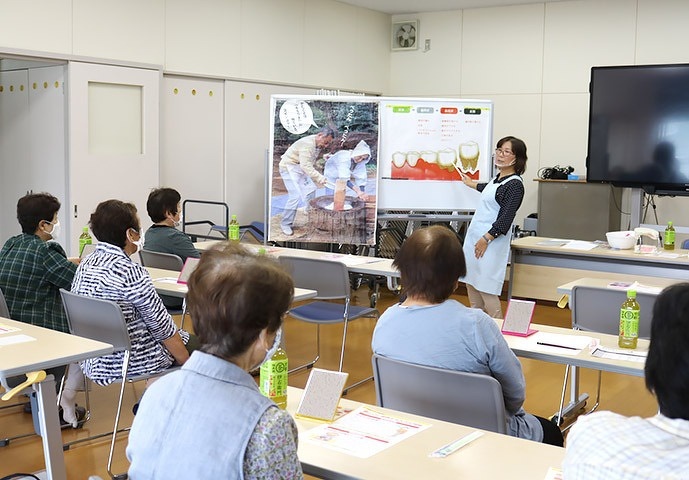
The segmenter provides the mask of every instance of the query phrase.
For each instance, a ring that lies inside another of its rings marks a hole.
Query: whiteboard
[[[379,159],[379,187],[378,210],[415,210],[419,211],[452,210],[476,210],[481,194],[462,183],[458,170],[482,182],[488,182],[493,175],[492,151],[493,103],[487,100],[397,98],[381,98],[379,113],[380,118]]]

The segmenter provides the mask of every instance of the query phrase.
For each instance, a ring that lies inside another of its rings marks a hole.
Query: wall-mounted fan
[[[392,50],[414,50],[418,48],[418,32],[419,22],[416,20],[410,21],[396,22],[392,24],[391,37],[391,44]]]

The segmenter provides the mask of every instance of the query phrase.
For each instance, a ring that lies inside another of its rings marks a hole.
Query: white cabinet
[[[46,191],[56,196],[62,204],[59,216],[63,229],[61,241],[69,255],[77,255],[78,235],[98,203],[113,197],[137,205],[143,226],[149,223],[145,208],[146,199],[151,188],[159,185],[159,70],[71,62],[66,65],[17,69],[0,73],[0,224],[0,243],[21,231],[16,219],[16,201],[28,192]]]
[[[64,64],[46,67],[24,68],[0,73],[0,141],[0,243],[21,231],[16,219],[16,203],[19,198],[29,192],[49,192],[58,198],[63,204],[59,217],[62,224],[67,226],[65,126]]]

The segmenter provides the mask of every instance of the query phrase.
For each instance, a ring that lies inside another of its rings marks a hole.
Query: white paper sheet
[[[612,282],[607,285],[608,288],[617,289],[626,291],[631,289],[636,291],[637,293],[639,292],[655,294],[659,294],[663,289],[663,287],[660,287],[642,284],[636,281],[632,282],[625,282],[615,281],[617,282]]]
[[[417,423],[386,415],[366,406],[362,406],[332,423],[323,425],[307,431],[300,434],[300,440],[315,444],[350,455],[361,458],[368,458],[430,427],[428,424]]]
[[[16,335],[5,337],[0,337],[0,346],[5,346],[15,344],[24,343],[37,340],[36,338],[23,334]]]
[[[596,243],[584,241],[572,240],[561,247],[576,250],[586,251],[594,249],[598,246]]]
[[[640,363],[645,363],[648,352],[644,350],[629,349],[625,349],[610,347],[605,347],[599,345],[592,349],[591,355],[598,358],[614,359],[619,360],[632,361]]]
[[[579,335],[559,334],[542,332],[538,332],[529,338],[534,350],[550,353],[569,355],[578,355],[582,350],[590,345],[593,339],[587,336]]]
[[[4,324],[0,324],[0,334],[4,334],[18,331],[21,330],[17,327],[12,326]]]

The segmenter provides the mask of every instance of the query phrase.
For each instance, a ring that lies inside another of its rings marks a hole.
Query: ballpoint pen
[[[568,346],[555,344],[544,342],[536,342],[537,344],[538,345],[554,347],[567,349],[574,350],[580,350],[579,348]]]

